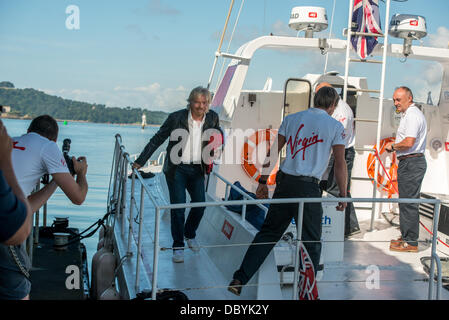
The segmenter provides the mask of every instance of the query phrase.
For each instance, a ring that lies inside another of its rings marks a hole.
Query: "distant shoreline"
[[[137,126],[141,127],[141,123],[123,123],[103,122],[93,122],[86,120],[79,120],[59,119],[55,119],[56,121],[61,122],[66,122],[64,121],[71,122],[83,123],[100,124],[111,124],[123,126],[124,125]],[[32,118],[30,117],[24,116],[20,117],[16,116],[10,116],[2,114],[1,119],[5,119],[26,120],[32,120]],[[162,125],[151,124],[147,124],[146,127],[159,127]]]

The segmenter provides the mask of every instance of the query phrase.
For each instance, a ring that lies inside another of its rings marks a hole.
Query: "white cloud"
[[[448,48],[449,44],[449,29],[443,26],[440,26],[437,30],[437,34],[430,34],[428,35],[428,39],[427,41],[430,46],[435,47]]]
[[[434,104],[437,104],[438,102],[441,87],[442,73],[442,66],[438,63],[426,63],[420,68],[420,77],[412,76],[408,76],[403,79],[407,82],[410,82],[411,88],[413,91],[414,97],[414,101],[425,103],[427,102],[429,92],[431,92],[431,97]]]
[[[284,21],[280,20],[279,20],[275,22],[271,27],[273,35],[278,36],[296,36],[297,32],[289,27]]]

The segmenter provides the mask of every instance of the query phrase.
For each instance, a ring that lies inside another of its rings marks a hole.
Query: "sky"
[[[10,81],[18,88],[34,88],[60,97],[93,103],[104,104],[109,107],[137,107],[153,110],[172,111],[184,106],[190,90],[199,85],[206,86],[231,0],[134,0],[130,1],[102,0],[0,0],[0,81]],[[330,26],[334,0],[245,0],[231,45],[228,41],[236,20],[242,1],[236,0],[222,49],[233,53],[244,43],[259,36],[270,34],[296,36],[296,32],[288,28],[288,22],[291,10],[294,6],[320,6],[326,8]],[[254,56],[244,87],[248,89],[262,89],[267,77],[273,78],[273,89],[281,90],[288,77],[300,77],[308,73],[322,73],[324,68],[324,55],[307,52],[275,52],[266,50]],[[385,96],[390,97],[395,86],[408,85],[414,92],[417,101],[427,101],[427,93],[431,90],[434,103],[438,101],[440,83],[442,74],[441,68],[437,63],[407,61],[407,67],[396,58],[388,58]],[[405,2],[391,2],[390,17],[396,13],[420,14],[427,19],[428,36],[422,39],[422,45],[447,48],[449,39],[449,0],[409,0]],[[347,27],[348,0],[336,0],[332,33],[334,37],[343,39],[342,30]],[[380,88],[380,66],[355,66],[351,64],[350,75],[367,77],[370,88]],[[329,57],[328,71],[336,70],[344,75],[344,56],[334,54]],[[215,89],[222,65],[220,60],[211,88]],[[385,4],[380,1],[381,21],[385,25]],[[74,11],[68,10],[74,5],[79,11],[79,26],[74,19]],[[320,33],[315,37],[328,37],[328,29]],[[403,43],[400,39],[390,38],[390,43]],[[420,41],[414,41],[414,45],[420,45]]]

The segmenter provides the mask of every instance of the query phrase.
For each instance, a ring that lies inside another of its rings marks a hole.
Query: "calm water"
[[[70,154],[76,157],[83,155],[87,157],[88,169],[87,177],[89,189],[85,202],[80,206],[73,205],[59,188],[50,199],[48,203],[48,211],[47,224],[51,225],[55,216],[69,216],[70,227],[78,228],[81,232],[106,214],[106,205],[115,139],[116,133],[120,134],[127,151],[131,155],[141,152],[148,141],[159,128],[148,127],[143,130],[138,126],[68,122],[67,126],[59,121],[59,135],[57,144],[61,148],[62,142],[66,137],[72,140]],[[31,121],[25,120],[2,119],[11,137],[19,136],[25,133]],[[98,240],[98,233],[90,238],[84,239],[83,243],[87,246],[89,269],[91,268],[91,258],[95,254]],[[156,159],[159,151],[166,148],[162,147],[150,159]],[[40,216],[42,225],[42,213]]]

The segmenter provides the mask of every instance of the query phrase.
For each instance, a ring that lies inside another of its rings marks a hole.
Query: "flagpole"
[[[334,18],[334,14],[336,2],[336,0],[334,0],[333,5],[331,20],[331,24],[329,32],[329,34],[328,38],[330,39],[332,34],[333,22]],[[326,52],[325,63],[323,74],[325,74],[327,70],[328,60],[329,52]]]
[[[352,16],[353,12],[354,0],[349,0],[349,8],[348,19],[347,40],[345,68],[344,84],[343,93],[343,99],[346,103],[347,99],[348,77],[349,67],[350,45],[351,47],[351,32]]]

